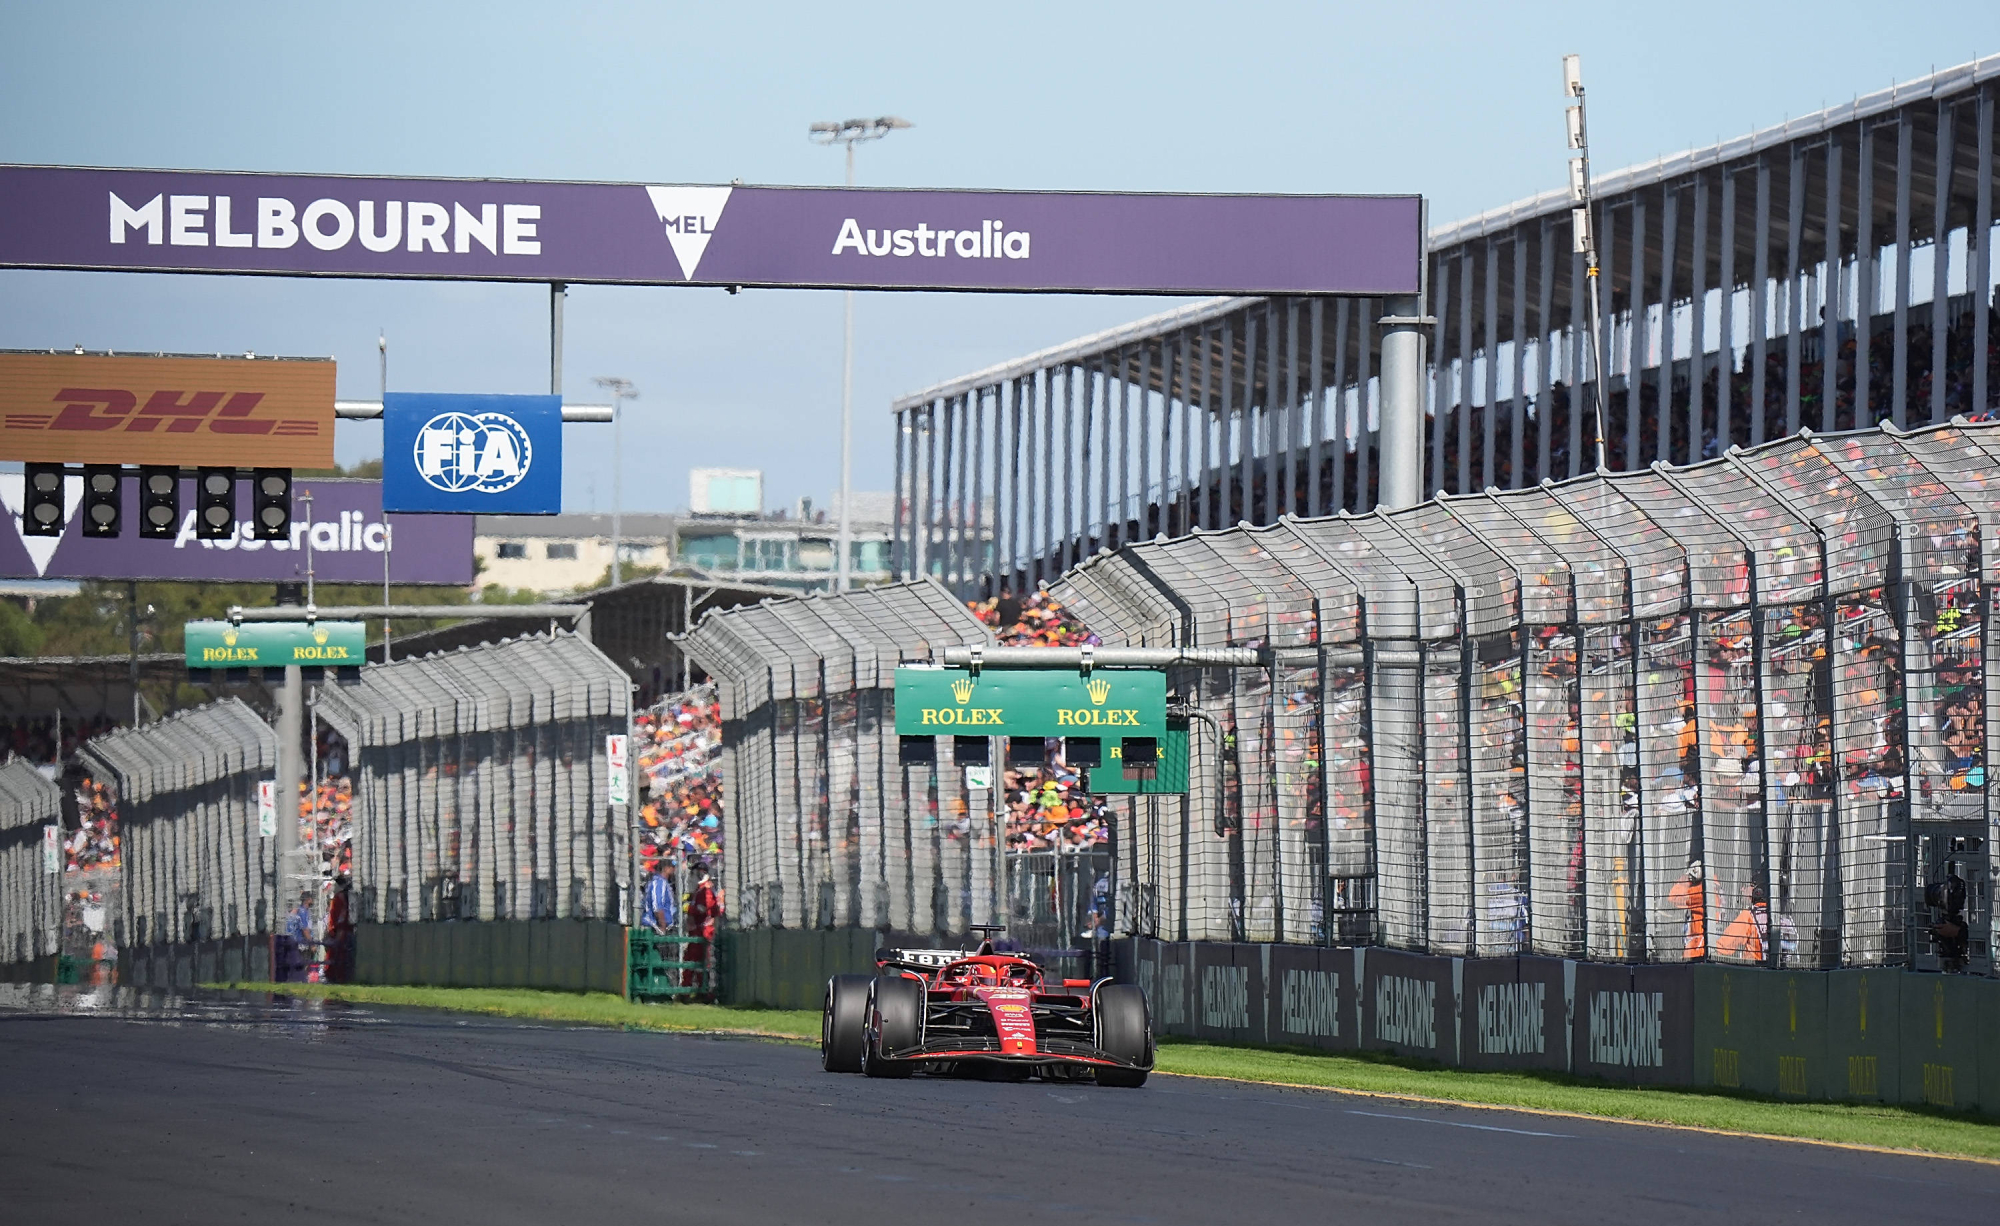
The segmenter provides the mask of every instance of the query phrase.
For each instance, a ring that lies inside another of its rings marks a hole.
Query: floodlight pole
[[[384,558],[383,581],[383,605],[385,609],[390,605],[391,534],[385,500],[383,514],[383,550]],[[386,334],[385,330],[378,334],[378,348],[380,355],[379,380],[379,392],[382,403],[386,406],[387,353]],[[390,663],[392,658],[391,619],[385,615],[383,622],[383,664]]]
[[[1608,401],[1608,380],[1602,353],[1602,314],[1600,294],[1600,273],[1591,212],[1593,202],[1585,117],[1585,90],[1580,78],[1580,56],[1572,54],[1564,56],[1565,95],[1575,101],[1567,110],[1568,146],[1577,155],[1569,160],[1573,252],[1585,256],[1590,322],[1589,343],[1596,391],[1593,416],[1596,468],[1603,472],[1607,467],[1604,434],[1604,418]]]
[[[627,398],[636,399],[639,393],[632,383],[623,377],[594,377],[594,382],[610,391],[613,397],[612,421],[614,429],[613,466],[613,497],[611,539],[610,585],[616,587],[622,582],[621,551],[622,521],[622,401]]]
[[[851,456],[854,317],[854,291],[844,290],[844,325],[839,496],[835,588],[846,592],[851,587]],[[891,131],[913,125],[892,115],[874,119],[849,120],[838,123],[814,123],[809,129],[809,139],[822,144],[839,143],[845,145],[845,186],[855,187],[855,146],[858,142],[881,139]]]

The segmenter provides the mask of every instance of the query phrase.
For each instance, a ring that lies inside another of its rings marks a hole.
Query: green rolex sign
[[[1164,737],[1166,730],[1166,673],[1152,669],[1096,669],[1087,675],[1073,669],[1006,669],[987,667],[975,675],[970,670],[925,666],[904,666],[896,669],[896,730],[899,735],[1090,737]]]
[[[238,625],[225,621],[193,621],[185,624],[185,658],[188,669],[300,666],[359,666],[365,662],[366,631],[363,622],[274,623],[256,622]]]

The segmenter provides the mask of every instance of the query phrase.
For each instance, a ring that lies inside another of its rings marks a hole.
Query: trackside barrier
[[[623,920],[631,878],[634,781],[623,804],[611,803],[606,737],[629,732],[630,679],[587,640],[557,632],[363,669],[360,685],[320,688],[316,712],[348,741],[354,785],[353,897],[356,923],[399,927],[448,921]],[[390,965],[421,967],[448,954],[451,937],[410,937],[423,957]]]
[[[1954,423],[1911,433],[1884,429],[1794,437],[1697,465],[1607,474],[1514,492],[1442,497],[1405,511],[1281,522],[1128,544],[1085,561],[1050,591],[1108,645],[1267,648],[1269,669],[1173,671],[1169,690],[1194,699],[1222,725],[1222,744],[1196,730],[1188,797],[1119,798],[1117,932],[1186,940],[1369,945],[1468,957],[1539,955],[1583,961],[1672,964],[1695,961],[1798,970],[1885,965],[1992,972],[1990,889],[1996,864],[1988,754],[2000,671],[2000,423]],[[1930,931],[1943,916],[1923,896],[1953,869],[1967,882],[1969,936],[1959,960]],[[1227,838],[1209,837],[1218,799]]]
[[[80,762],[98,782],[109,785],[115,795],[122,843],[122,908],[111,917],[110,935],[127,964],[188,956],[199,946],[220,951],[225,944],[269,956],[265,938],[282,921],[275,904],[275,840],[260,836],[256,784],[274,777],[278,743],[270,728],[243,702],[230,698],[175,714],[142,728],[120,730],[92,740],[77,754]]]
[[[1005,898],[1002,835],[992,788],[972,793],[948,754],[936,765],[901,765],[894,725],[894,669],[900,658],[925,656],[931,648],[992,643],[988,628],[933,580],[925,580],[828,596],[775,600],[708,614],[682,643],[687,653],[718,685],[723,721],[723,773],[729,789],[726,876],[732,922],[738,929],[878,929],[961,935],[970,924],[994,923]]]
[[[1312,948],[1138,939],[1116,942],[1117,977],[1143,987],[1157,1032],[1214,1042],[1343,1051],[1362,1048],[1474,1069],[1542,1069],[1638,1085],[1716,1087],[1788,1099],[1899,1102],[2000,1115],[2000,981],[1889,968],[1827,972],[1708,966],[1639,966],[1529,957],[1490,959],[1440,957],[1374,948]]]
[[[52,979],[61,936],[62,857],[59,843],[55,850],[52,871],[44,843],[52,826],[60,840],[60,788],[26,760],[17,758],[0,767],[0,978]]]
[[[601,920],[558,919],[525,921],[505,920],[357,924],[355,931],[355,980],[360,983],[451,987],[525,987],[624,994],[628,991],[626,929],[618,923]]]

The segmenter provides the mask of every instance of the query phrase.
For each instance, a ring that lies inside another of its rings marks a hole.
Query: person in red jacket
[[[706,864],[697,864],[695,868],[695,884],[688,892],[686,904],[686,933],[700,939],[687,945],[687,960],[704,963],[707,983],[713,985],[712,947],[717,925],[723,913],[723,901],[720,893],[711,882]],[[684,982],[691,986],[694,972],[688,971]]]

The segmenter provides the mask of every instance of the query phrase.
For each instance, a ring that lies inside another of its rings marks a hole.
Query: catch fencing
[[[585,639],[559,633],[490,644],[364,669],[359,684],[320,689],[314,712],[347,741],[354,792],[352,918],[362,925],[454,920],[625,919],[632,873],[634,781],[628,777],[622,802],[614,804],[607,737],[629,734],[632,686],[626,674]]]
[[[0,766],[0,964],[25,962],[58,954],[61,935],[62,858],[60,844],[52,852],[44,847],[51,827],[60,838],[60,789],[23,757]]]
[[[1994,815],[1986,761],[2000,665],[2000,512],[2000,425],[1955,423],[1922,431],[1803,435],[1694,466],[1600,475],[1518,491],[1446,496],[1401,512],[1308,519],[1124,545],[1068,573],[1051,593],[1107,644],[1267,649],[1268,668],[1172,670],[1168,688],[1216,720],[1191,722],[1189,794],[1116,798],[1113,931],[1168,940],[1383,947],[1457,956],[1541,955],[1609,962],[1715,962],[1795,968],[1891,965],[1989,970]],[[878,825],[914,810],[935,829],[963,810],[963,770],[896,769],[887,645],[944,644],[950,635],[885,632],[871,592],[710,615],[689,643],[697,661],[724,681],[738,919],[748,926],[955,929],[909,905],[908,882],[935,879],[949,843],[889,834],[898,862]],[[1965,947],[1937,935],[1954,875],[1965,882]],[[937,594],[925,602],[973,643],[984,635]]]
[[[723,773],[730,791],[726,861],[733,924],[740,927],[892,929],[905,932],[963,933],[970,924],[995,923],[1004,889],[1003,840],[992,787],[972,792],[962,771],[947,765],[901,765],[894,726],[893,673],[898,660],[946,646],[991,644],[988,628],[940,586],[928,580],[831,596],[769,601],[707,615],[682,643],[689,656],[718,683],[723,717]]]
[[[275,903],[275,838],[261,834],[258,818],[257,782],[273,778],[277,763],[277,740],[270,728],[242,701],[231,698],[181,712],[139,729],[123,729],[91,740],[77,755],[88,773],[114,792],[122,844],[123,902],[110,920],[113,944],[141,946],[204,942],[274,932],[281,915]]]
[[[1969,965],[1988,970],[1992,837],[1986,750],[1994,695],[1996,538],[2000,525],[2000,427],[1957,424],[1905,435],[1892,429],[1795,438],[1691,467],[1603,475],[1524,491],[1443,497],[1404,512],[1303,520],[1128,546],[1079,567],[1052,590],[1107,643],[1269,647],[1271,670],[1185,673],[1169,684],[1200,699],[1224,726],[1220,839],[1204,835],[1216,749],[1197,735],[1191,798],[1124,800],[1126,829],[1168,828],[1168,837],[1124,840],[1119,863],[1128,930],[1175,939],[1323,944],[1369,943],[1458,956],[1533,954],[1623,962],[1717,961],[1795,967],[1946,963],[1923,892],[1954,868],[1968,883]]]

